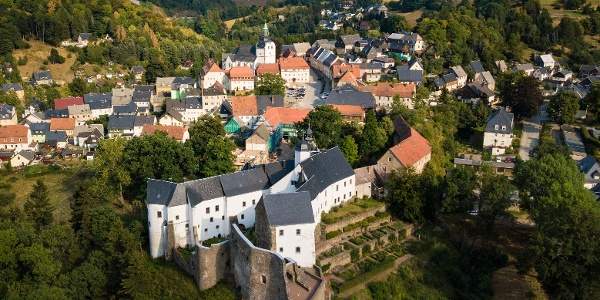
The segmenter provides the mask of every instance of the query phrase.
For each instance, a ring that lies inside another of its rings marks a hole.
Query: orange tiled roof
[[[343,115],[341,116],[352,117],[364,117],[365,112],[364,111],[361,106],[353,105],[346,105],[343,104],[339,105],[331,105]]]
[[[347,71],[339,80],[337,85],[348,84],[356,86],[358,85],[358,81],[356,76],[355,76],[353,72],[349,71]]]
[[[143,126],[142,133],[144,135],[149,135],[153,134],[157,132],[162,132],[166,133],[170,137],[181,142],[184,138],[185,132],[188,131],[186,127],[177,126],[155,125],[147,124]]]
[[[413,83],[403,84],[405,83],[387,83],[381,82],[374,85],[365,86],[362,91],[366,91],[370,92],[375,96],[392,97],[397,95],[403,98],[409,98],[413,97],[416,91],[416,85]]]
[[[431,147],[428,141],[420,134],[415,130],[412,127],[410,136],[394,146],[389,149],[395,157],[401,162],[403,166],[408,167],[413,166],[417,162],[423,158],[431,153]]]
[[[351,71],[356,78],[360,78],[360,67],[357,65],[353,65],[346,63],[340,63],[342,64],[337,64],[332,67],[332,75],[334,79],[336,79],[340,78],[349,71]]]
[[[279,61],[279,65],[280,69],[284,70],[287,69],[309,69],[309,66],[307,62],[301,57],[290,57],[288,58],[280,58]]]
[[[303,121],[311,110],[307,108],[293,108],[279,107],[275,107],[267,106],[264,116],[265,119],[271,127],[275,128],[281,124],[292,124]]]
[[[58,110],[61,109],[65,109],[73,105],[83,105],[84,101],[83,97],[66,97],[68,98],[63,98],[55,99],[54,102],[54,108]]]
[[[248,78],[253,79],[254,77],[254,72],[251,68],[246,66],[241,66],[243,67],[233,67],[229,70],[229,74],[228,74],[230,79],[244,79]]]
[[[28,139],[28,135],[29,127],[22,125],[9,125],[5,126],[0,126],[0,144],[15,144],[13,143],[27,144],[29,143]],[[21,142],[17,142],[19,138],[21,138]]]
[[[233,116],[253,116],[258,115],[257,98],[253,94],[249,96],[231,96],[232,112]]]
[[[278,64],[274,63],[270,64],[261,64],[257,66],[256,72],[257,76],[263,75],[266,74],[272,74],[276,75],[279,74],[279,68]]]
[[[50,130],[53,131],[59,131],[74,130],[76,122],[74,118],[52,118],[50,122]]]

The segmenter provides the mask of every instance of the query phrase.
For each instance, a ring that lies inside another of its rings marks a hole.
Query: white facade
[[[224,84],[226,75],[224,71],[219,68],[218,70],[212,70],[208,72],[208,73],[204,75],[202,83],[202,87],[203,89],[207,89],[214,85],[217,82],[221,83],[219,84]]]
[[[314,236],[316,224],[303,224],[291,225],[275,226],[275,251],[281,255],[293,259],[300,267],[311,267],[316,263],[315,242],[315,238]]]
[[[511,134],[485,132],[484,135],[483,148],[492,148],[492,155],[500,155],[505,153],[505,149],[511,147],[513,135]]]
[[[300,83],[308,83],[310,79],[310,69],[308,68],[299,68],[297,69],[281,69],[280,73],[282,78],[286,81],[287,84]]]
[[[228,91],[250,91],[254,90],[254,78],[232,78],[227,81],[227,83],[226,87]]]

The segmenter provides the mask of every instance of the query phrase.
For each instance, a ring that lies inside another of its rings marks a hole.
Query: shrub
[[[25,56],[21,56],[23,57],[19,57],[17,61],[17,64],[21,66],[26,65],[28,61],[28,58]]]
[[[371,245],[367,244],[363,246],[362,251],[363,256],[371,252]]]
[[[356,262],[356,261],[361,258],[359,257],[361,256],[359,250],[355,248],[356,249],[351,250],[350,254],[351,256],[351,260],[352,262]]]
[[[340,230],[336,230],[331,232],[326,233],[325,237],[327,238],[325,239],[331,239],[336,237],[342,233]]]

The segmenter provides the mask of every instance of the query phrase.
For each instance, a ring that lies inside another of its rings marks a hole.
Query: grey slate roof
[[[371,108],[375,108],[375,99],[372,93],[359,91],[353,87],[348,85],[338,88],[332,91],[327,99],[325,100],[326,104],[336,104],[355,105],[360,106],[365,109]]]
[[[49,109],[45,111],[45,113],[46,119],[55,118],[65,118],[69,116],[68,111],[68,109],[61,109],[57,110],[53,109]]]
[[[313,199],[328,186],[347,177],[354,175],[354,171],[353,170],[338,147],[335,147],[327,151],[316,154],[301,163],[302,173],[307,180],[299,187],[298,191],[308,191],[311,195],[311,199]]]
[[[140,127],[146,125],[153,125],[155,122],[155,116],[151,115],[147,116],[135,116],[134,122],[134,126],[136,127]]]
[[[408,65],[397,66],[397,72],[398,78],[400,82],[411,82],[418,83],[422,81],[423,77],[423,71],[421,70],[410,70]]]
[[[21,150],[18,154],[22,156],[28,160],[31,161],[35,158],[35,152],[31,150]]]
[[[134,125],[135,117],[130,115],[116,116],[118,115],[110,115],[109,117],[108,126],[108,130],[116,130],[133,129]]]
[[[149,92],[152,94],[156,93],[155,92],[155,86],[153,85],[136,85],[134,88],[134,94],[137,90],[137,92]]]
[[[311,224],[315,222],[312,209],[310,194],[307,192],[298,192],[294,193],[284,193],[263,195],[262,201],[264,206],[268,223],[272,226],[277,226],[303,224]]]
[[[41,70],[43,71],[39,71],[33,72],[32,76],[35,82],[36,81],[47,80],[51,80],[52,78],[51,74],[50,72],[46,70]]]
[[[0,103],[0,119],[6,119],[10,120],[12,118],[14,110],[14,106],[8,104],[2,103]]]
[[[256,96],[258,113],[261,115],[266,111],[267,107],[284,107],[284,98],[283,96],[275,95],[258,95],[260,96]]]
[[[18,91],[22,91],[23,89],[20,83],[4,83],[6,84],[2,84],[1,87],[2,91],[6,92],[7,93],[11,91],[13,91],[17,92]]]
[[[29,125],[31,133],[34,135],[39,135],[46,134],[48,131],[49,133],[50,125],[49,123],[48,123],[30,123]]]
[[[219,177],[225,195],[229,197],[255,191],[264,190],[270,186],[268,178],[266,174],[262,168],[256,168],[252,169],[246,170],[224,175]]]
[[[514,114],[507,112],[505,109],[501,108],[498,110],[489,117],[486,125],[485,132],[500,133],[507,134],[512,133],[513,127]],[[498,125],[498,129],[496,129],[496,125]],[[503,126],[506,128],[503,130]]]
[[[134,92],[132,96],[132,102],[142,103],[144,102],[149,103],[151,99],[152,93],[151,91],[145,90],[134,90]]]
[[[133,102],[131,102],[126,105],[124,105],[114,106],[113,110],[113,114],[118,115],[135,115],[137,111],[137,105]]]
[[[476,73],[480,73],[485,71],[481,62],[477,60],[478,61],[472,61],[470,64],[471,69]]]
[[[271,185],[277,182],[294,169],[294,160],[287,160],[285,161],[280,161],[262,165],[262,167],[268,178]]]
[[[200,203],[200,202],[217,198],[225,196],[224,194],[219,177],[217,176],[198,180],[191,181],[185,183],[186,187],[187,195],[191,205],[193,207]]]
[[[89,93],[84,95],[84,103],[85,103],[90,105],[90,109],[94,110],[95,109],[106,109],[111,107],[112,105],[112,93]]]
[[[149,179],[147,183],[147,192],[146,201],[148,204],[152,204],[167,205],[171,198],[177,184],[163,180]]]

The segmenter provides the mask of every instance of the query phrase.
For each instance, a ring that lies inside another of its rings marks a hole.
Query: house
[[[130,73],[137,82],[142,81],[145,71],[145,70],[142,66],[138,65],[134,65],[130,70]]]
[[[585,158],[587,154],[585,150],[585,146],[581,137],[576,128],[572,126],[565,124],[561,126],[561,130],[564,142],[569,150],[571,159],[576,160],[574,161],[579,161]]]
[[[92,34],[90,33],[80,33],[77,38],[77,47],[82,48],[83,48],[87,47],[89,43],[92,38]]]
[[[361,77],[361,73],[360,66],[356,64],[351,64],[343,62],[342,63],[336,64],[332,66],[331,71],[332,80],[335,82],[337,81],[337,85],[341,86],[345,83],[349,83],[353,82],[355,85]]]
[[[108,123],[108,137],[110,138],[119,137],[130,138],[134,136],[134,132],[135,116],[127,115],[122,116],[110,115]]]
[[[89,105],[91,111],[94,119],[98,118],[103,115],[110,115],[113,113],[112,100],[112,93],[89,93],[84,95],[84,103]]]
[[[143,90],[139,90],[135,89],[132,95],[132,101],[130,101],[136,105],[136,106],[142,110],[149,110],[152,97],[152,93],[149,91]]]
[[[418,33],[410,32],[403,32],[399,33],[393,33],[386,37],[389,45],[389,51],[395,52],[408,53],[415,53],[419,54],[423,52],[426,48],[426,44],[424,40]]]
[[[270,151],[269,146],[270,132],[265,124],[260,124],[254,131],[251,136],[246,139],[245,144],[245,148],[246,152],[260,152],[266,154]]]
[[[517,72],[522,72],[526,75],[528,76],[532,76],[532,75],[535,70],[532,64],[528,63],[523,63],[525,64],[515,64],[514,70]]]
[[[176,125],[174,126],[188,125],[194,122],[200,118],[204,113],[202,106],[201,99],[194,97],[189,97],[181,101],[177,100],[166,100],[166,114],[159,120],[159,124],[164,125]]]
[[[51,75],[50,71],[44,70],[40,71],[33,72],[32,77],[32,84],[35,85],[53,85],[54,82]]]
[[[221,84],[225,84],[225,78],[226,74],[214,61],[209,59],[202,69],[201,88],[206,89],[210,88],[212,86],[217,82]]]
[[[49,121],[46,117],[46,112],[34,112],[26,115],[26,116],[23,120],[23,122],[26,124],[37,123],[49,123]]]
[[[201,101],[202,99],[202,107],[203,111],[207,114],[215,112],[219,110],[223,103],[225,103],[228,99],[227,94],[223,85],[217,82],[207,89],[202,90]]]
[[[151,115],[146,115],[148,116],[135,116],[134,123],[134,131],[133,136],[135,137],[143,135],[144,127],[147,126],[153,126],[157,124],[157,120],[155,116]],[[173,126],[175,127],[179,127],[184,128],[181,126]],[[160,125],[166,127],[171,127],[164,125]]]
[[[197,85],[194,79],[190,77],[175,77],[171,85],[170,98],[174,100],[181,100],[186,97],[190,91],[194,89]]]
[[[485,85],[481,85],[477,83],[468,83],[465,87],[458,89],[455,93],[456,97],[466,103],[475,104],[478,102],[483,100],[487,105],[493,105],[497,104],[496,102],[495,93],[491,90]]]
[[[256,76],[260,79],[263,75],[267,74],[276,75],[280,75],[279,66],[276,62],[272,64],[263,64],[259,65],[256,69]]]
[[[9,125],[5,126],[0,126],[0,150],[8,150],[18,152],[22,150],[29,150],[33,148],[32,143],[31,133],[28,127],[24,125]]]
[[[59,110],[68,109],[69,106],[76,105],[83,105],[84,103],[84,98],[82,97],[68,97],[64,98],[54,99],[54,109]]]
[[[458,83],[458,88],[464,87],[466,85],[468,77],[467,73],[464,70],[461,65],[456,65],[458,66],[452,66],[450,69],[451,72],[456,76]]]
[[[24,167],[29,165],[34,162],[36,156],[34,151],[30,150],[22,150],[18,152],[15,152],[14,156],[10,159],[11,166],[19,168],[20,167]]]
[[[311,56],[310,56],[309,60],[311,67],[312,67],[321,73],[327,78],[332,79],[332,74],[331,69],[336,63],[340,62],[340,58],[330,50],[325,48],[319,48],[315,50]]]
[[[477,154],[460,154],[460,157],[454,158],[453,162],[454,166],[460,166],[472,168],[478,171],[483,167],[491,169],[495,174],[505,176],[511,178],[513,175],[516,164],[513,160],[499,160],[483,161],[481,155]]]
[[[589,155],[578,161],[577,164],[580,170],[584,175],[584,187],[588,189],[592,189],[600,183],[600,165],[597,161],[593,156]]]
[[[349,70],[344,73],[337,81],[335,85],[336,88],[345,86],[346,85],[357,87],[363,83],[359,80],[360,77],[354,74],[359,73],[360,73],[360,69],[358,68],[354,68],[356,69]],[[334,68],[335,70],[335,65]]]
[[[136,104],[132,102],[129,103],[125,105],[113,106],[113,115],[134,115],[134,116],[139,114],[142,115],[146,115],[146,113],[140,110],[138,110],[138,108]]]
[[[385,174],[379,165],[375,164],[375,165],[366,166],[361,168],[353,169],[356,177],[356,198],[370,197],[379,198],[383,195],[384,180]]]
[[[45,143],[46,134],[50,131],[50,124],[48,123],[31,123],[30,122],[29,127],[31,134],[32,142],[39,143]]]
[[[538,66],[551,70],[558,66],[557,62],[553,58],[552,54],[544,54],[540,55],[535,55],[534,58],[534,63]]]
[[[545,68],[541,67],[536,67],[533,72],[531,76],[532,76],[538,80],[540,81],[544,81],[548,79],[552,76],[553,71],[550,69]]]
[[[68,109],[62,109],[58,110],[54,109],[49,109],[45,111],[44,114],[45,121],[50,122],[50,119],[53,118],[68,118]]]
[[[406,65],[398,66],[397,69],[397,73],[399,82],[407,84],[412,83],[419,85],[423,80],[424,73],[424,69],[421,63],[417,60],[413,60]]]
[[[74,131],[76,124],[76,119],[72,118],[52,118],[50,121],[50,131],[55,132],[63,132],[69,137],[73,137]]]
[[[506,149],[511,147],[513,138],[514,114],[507,112],[504,108],[500,108],[488,118],[484,133],[483,148],[487,149],[491,149],[492,155],[501,155],[505,153]]]
[[[376,63],[381,65],[382,68],[387,70],[393,68],[395,65],[395,60],[391,57],[384,55],[380,56],[379,56],[371,60],[372,63]]]
[[[256,222],[255,231],[263,233],[264,238],[258,239],[257,246],[277,253],[282,256],[290,258],[301,266],[311,266],[316,263],[315,240],[315,235],[316,225],[311,204],[311,197],[308,191],[293,193],[265,194],[256,206]],[[288,214],[291,210],[292,214]]]
[[[292,46],[295,56],[302,57],[306,56],[306,55],[308,51],[311,47],[310,43],[306,42],[301,42],[299,43],[293,43]]]
[[[337,37],[336,40],[335,45],[337,54],[342,55],[349,52],[353,49],[354,45],[357,41],[361,40],[361,38],[359,34],[352,34],[348,35],[342,35]]]
[[[347,105],[343,104],[335,105],[335,104],[331,106],[338,111],[341,115],[343,120],[347,122],[364,122],[365,116],[365,112],[361,106],[353,105]]]
[[[7,93],[13,92],[15,93],[19,100],[23,101],[25,99],[25,95],[24,90],[21,84],[19,83],[5,83],[1,85],[1,90],[5,93],[9,94]]]
[[[75,119],[76,123],[76,125],[82,125],[86,123],[86,121],[88,121],[94,119],[89,104],[83,104],[79,105],[72,105],[68,107],[68,109],[69,117]]]
[[[237,48],[231,53],[226,53],[222,55],[222,62],[221,64],[224,70],[228,70],[234,67],[248,67],[255,69],[258,65],[268,63],[276,63],[276,44],[270,39],[267,24],[265,23],[261,34],[257,42],[254,46],[247,45],[243,45]]]
[[[412,168],[416,173],[420,174],[431,159],[431,147],[428,141],[418,132],[414,129],[410,127],[406,121],[400,117],[394,120],[395,133],[394,134],[394,146],[388,149],[378,161],[377,164],[384,174],[390,174],[395,171],[402,169]]]
[[[160,132],[164,133],[168,136],[174,139],[179,142],[186,142],[189,138],[189,133],[186,127],[173,126],[155,125],[143,125],[142,135],[151,135]]]
[[[416,93],[416,84],[412,83],[404,84],[406,83],[387,83],[381,82],[374,85],[368,85],[361,88],[360,90],[370,92],[374,96],[377,109],[381,109],[390,110],[394,103],[394,98],[398,97],[401,103],[406,107],[410,109],[414,108],[413,100]]]
[[[600,76],[600,65],[581,65],[578,73],[578,77],[581,78],[586,78],[590,76]]]
[[[471,61],[471,62],[469,65],[469,67],[474,74],[476,74],[481,73],[486,71],[481,62],[482,61],[476,60],[475,61]]]
[[[286,82],[289,85],[293,85],[298,83],[303,84],[310,82],[310,68],[307,62],[301,57],[291,57],[289,58],[279,58],[279,68],[281,76]]]
[[[0,103],[0,126],[15,125],[18,123],[16,110],[14,106],[4,103]]]
[[[360,77],[364,82],[369,83],[377,82],[381,79],[382,69],[380,65],[375,63],[360,63],[359,66],[360,73]]]
[[[112,90],[111,105],[114,106],[121,106],[129,104],[132,100],[132,98],[134,93],[134,89],[132,88],[113,88]]]
[[[496,60],[495,63],[497,70],[500,73],[504,73],[504,72],[508,71],[508,67],[505,61],[503,60]]]
[[[447,73],[442,75],[438,77],[433,81],[435,85],[438,90],[442,90],[444,89],[448,91],[449,92],[453,91],[459,88],[459,82],[457,77],[454,72],[449,72]]]
[[[232,67],[228,72],[228,77],[226,81],[226,87],[228,91],[236,92],[241,91],[250,91],[254,90],[254,82],[255,84],[254,72],[251,68],[246,66],[240,67]]]
[[[162,97],[170,97],[170,94],[172,89],[172,85],[175,80],[175,77],[157,77],[155,83],[155,94]]]
[[[104,126],[101,124],[92,124],[90,125],[84,125],[76,126],[74,132],[74,138],[73,142],[75,146],[81,147],[89,151],[94,151],[98,147],[99,141],[104,138]]]
[[[488,71],[484,71],[482,72],[476,73],[474,77],[473,82],[486,86],[489,90],[494,91],[495,89],[495,80],[492,74]]]
[[[307,108],[299,108],[279,107],[267,106],[267,107],[263,116],[265,123],[273,133],[274,139],[278,143],[281,138],[295,137],[297,134],[295,124],[303,121],[307,116],[311,110]]]
[[[237,118],[244,124],[238,124],[241,126],[247,126],[251,128],[257,123],[268,107],[284,107],[284,100],[282,96],[253,96],[234,96],[231,98],[232,116]]]
[[[329,96],[325,101],[325,104],[331,104],[329,105],[338,104],[353,105],[358,106],[364,109],[372,109],[376,107],[376,102],[374,97],[372,93],[360,91],[352,86],[346,85],[346,86],[335,88],[337,89],[332,90]]]
[[[67,134],[63,131],[59,131],[55,132],[53,131],[49,131],[46,135],[45,140],[45,144],[57,149],[63,149],[67,146],[68,142],[68,138]]]

